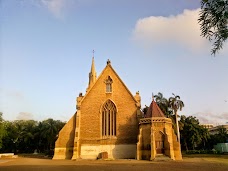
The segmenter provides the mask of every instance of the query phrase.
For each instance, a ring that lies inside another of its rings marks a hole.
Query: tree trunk
[[[188,147],[186,141],[186,139],[184,142],[187,153],[188,151]]]
[[[180,144],[180,137],[179,126],[177,114],[177,111],[175,111],[176,120],[177,132],[177,136],[179,144]]]

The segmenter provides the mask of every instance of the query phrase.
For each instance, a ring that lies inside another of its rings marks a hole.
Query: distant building
[[[218,133],[219,128],[225,128],[228,132],[228,125],[220,125],[210,128],[209,129],[209,133],[213,135],[215,134],[219,134]]]
[[[212,124],[199,124],[202,126],[207,129],[213,128],[215,126]]]

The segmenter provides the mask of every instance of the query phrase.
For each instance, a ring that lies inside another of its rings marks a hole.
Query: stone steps
[[[157,154],[154,160],[152,161],[171,161],[173,160],[169,157],[165,155],[161,154]]]

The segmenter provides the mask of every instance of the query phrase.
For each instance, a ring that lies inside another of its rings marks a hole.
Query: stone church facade
[[[171,122],[169,119],[162,116],[162,121],[157,124],[153,123],[153,116],[148,114],[149,120],[145,121],[146,118],[142,118],[141,105],[141,98],[138,92],[133,96],[129,90],[120,78],[111,65],[111,63],[108,59],[106,66],[98,77],[96,75],[94,57],[92,60],[91,72],[89,74],[89,85],[84,96],[81,92],[76,101],[76,112],[61,130],[55,144],[54,159],[97,159],[99,155],[105,152],[108,156],[108,158],[121,159],[154,159],[159,152],[163,153],[171,158],[175,160],[181,159],[179,143],[175,142],[176,136],[173,131]],[[161,151],[156,150],[156,132],[158,130],[155,125],[158,125],[162,144]],[[179,152],[174,153],[175,150]],[[180,154],[178,158],[177,154]],[[154,108],[152,112],[156,109]]]

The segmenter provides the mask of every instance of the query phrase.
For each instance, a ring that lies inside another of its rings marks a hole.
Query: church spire
[[[88,90],[91,86],[92,88],[93,83],[94,84],[96,80],[96,72],[95,68],[94,55],[94,49],[93,51],[93,56],[92,61],[91,70],[89,74],[89,81]]]

